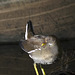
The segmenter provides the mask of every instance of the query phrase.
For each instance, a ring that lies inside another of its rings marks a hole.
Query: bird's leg
[[[36,63],[34,63],[34,67],[36,74],[37,75],[39,75],[37,68]]]
[[[44,70],[44,67],[43,69],[40,63],[40,67],[43,75],[47,75],[46,74]]]

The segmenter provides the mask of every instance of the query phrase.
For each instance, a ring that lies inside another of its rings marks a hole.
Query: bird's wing
[[[39,46],[38,47],[42,45],[42,43],[46,42],[45,41],[43,37],[39,35],[34,35],[36,36],[32,37],[29,39],[28,40],[31,44],[35,45]]]
[[[42,43],[44,43],[44,38],[40,36],[36,36],[32,37],[30,39],[26,40],[22,40],[20,41],[20,45],[23,50],[28,53],[30,51],[37,49],[41,47]]]
[[[34,50],[34,45],[25,40],[21,40],[20,43],[20,45],[22,49],[23,50],[28,53],[29,51]]]

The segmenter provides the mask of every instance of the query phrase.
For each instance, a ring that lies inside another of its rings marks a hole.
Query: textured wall
[[[30,18],[34,26],[34,31],[35,29],[36,34],[53,35],[55,35],[60,38],[75,38],[75,0],[35,0],[37,1],[33,0],[1,0],[0,3],[0,42],[13,42],[11,41],[15,42],[18,41],[22,38],[24,37],[25,25]]]

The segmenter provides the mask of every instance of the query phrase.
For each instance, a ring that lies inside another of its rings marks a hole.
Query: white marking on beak
[[[27,22],[26,27],[25,38],[26,41],[28,38],[28,24]]]

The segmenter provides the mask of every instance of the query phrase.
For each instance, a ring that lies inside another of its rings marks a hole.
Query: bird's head
[[[49,44],[50,46],[54,46],[56,43],[56,37],[52,36],[48,36],[45,38],[45,42]]]

